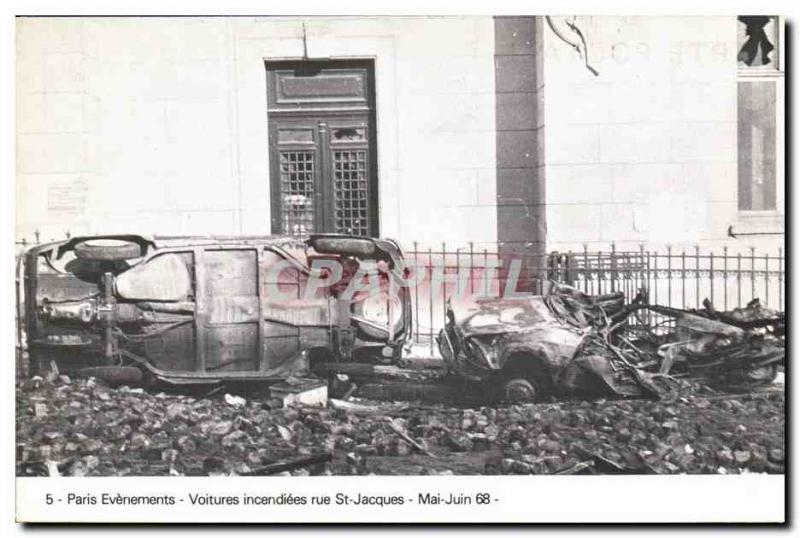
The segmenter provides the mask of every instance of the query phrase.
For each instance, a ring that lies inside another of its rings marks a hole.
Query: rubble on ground
[[[637,394],[668,398],[677,380],[686,379],[718,386],[756,386],[770,383],[785,359],[785,319],[782,313],[762,306],[759,299],[753,299],[744,307],[720,313],[707,298],[703,303],[703,309],[684,310],[658,305],[647,304],[644,290],[628,305],[624,305],[622,293],[600,296],[589,296],[570,286],[556,285],[550,304],[560,305],[562,318],[567,322],[590,328],[576,357],[583,360],[585,368],[590,370],[618,396]]]
[[[440,353],[450,372],[469,380],[496,385],[507,398],[521,401],[534,399],[542,393],[570,396],[592,395],[596,396],[669,398],[683,380],[718,386],[757,386],[772,383],[785,358],[784,315],[761,305],[758,299],[730,312],[717,312],[710,301],[705,300],[703,309],[688,310],[648,303],[645,288],[628,305],[622,290],[600,295],[590,295],[571,286],[552,281],[545,294],[512,299],[482,299],[458,306],[448,303],[445,326],[437,340]]]
[[[715,474],[784,473],[785,457],[785,400],[783,390],[768,389],[735,396],[696,385],[672,401],[634,400],[598,400],[470,408],[426,406],[409,402],[391,403],[329,399],[328,407],[284,406],[282,400],[239,396],[229,391],[202,397],[151,392],[127,387],[111,388],[98,381],[55,376],[48,379],[37,377],[17,383],[17,474],[21,476],[196,475],[507,474],[711,473]]]

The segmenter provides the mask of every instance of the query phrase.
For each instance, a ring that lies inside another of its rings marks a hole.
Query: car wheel
[[[535,383],[530,380],[523,378],[515,378],[507,381],[503,387],[504,393],[504,399],[510,402],[519,403],[528,403],[537,401],[541,396],[541,392]]]
[[[500,386],[502,390],[502,396],[505,400],[519,403],[540,401],[553,392],[553,386],[547,369],[542,359],[528,352],[518,352],[509,357],[502,371],[502,376]]]
[[[747,383],[761,385],[772,383],[777,375],[777,366],[773,364],[772,365],[768,365],[757,367],[744,371],[744,379]]]
[[[123,261],[141,257],[142,253],[140,244],[128,241],[112,239],[95,239],[83,241],[75,245],[74,249],[76,257],[86,260],[95,261]]]
[[[373,326],[371,323],[364,323],[357,319],[353,319],[353,323],[366,339],[374,341],[381,341],[386,340],[389,333],[389,325],[393,324],[393,332],[395,336],[403,330],[403,304],[398,298],[390,299],[393,303],[393,310],[397,319],[379,319],[385,314],[382,310],[386,300],[381,300],[382,295],[368,295],[368,296],[355,300],[352,305],[352,314],[372,322],[380,327]]]

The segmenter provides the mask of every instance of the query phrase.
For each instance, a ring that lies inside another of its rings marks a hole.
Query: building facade
[[[19,18],[17,22],[17,240],[49,239],[82,234],[133,232],[162,235],[299,233],[333,231],[395,237],[406,248],[473,248],[528,253],[582,249],[687,247],[775,250],[783,245],[784,216],[782,24],[776,18],[581,16],[577,17]]]

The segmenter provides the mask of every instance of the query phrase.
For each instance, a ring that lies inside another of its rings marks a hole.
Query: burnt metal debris
[[[522,401],[580,394],[671,398],[685,379],[713,385],[748,386],[771,383],[784,359],[785,320],[782,313],[763,307],[757,299],[730,312],[717,312],[707,300],[703,309],[683,310],[647,303],[644,290],[627,306],[622,292],[598,296],[589,296],[572,287],[553,283],[547,295],[510,299],[480,300],[471,305],[448,308],[448,321],[438,340],[440,350],[450,372],[477,383],[477,390],[501,389],[504,399]]]

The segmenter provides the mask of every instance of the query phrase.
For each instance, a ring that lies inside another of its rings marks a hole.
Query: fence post
[[[484,257],[483,276],[484,283],[487,285],[487,289],[482,291],[488,296],[490,296],[492,291],[491,288],[491,282],[486,275],[488,264],[488,249],[484,247],[483,252]]]
[[[653,253],[653,276],[654,298],[654,303],[659,305],[659,285],[658,278],[659,280],[658,269],[658,259],[659,255],[657,249]]]
[[[615,242],[612,241],[611,246],[611,262],[610,266],[611,280],[611,291],[613,294],[616,290],[617,265],[616,258],[616,247]]]
[[[469,267],[470,273],[470,293],[474,295],[474,245],[471,240],[469,243],[469,255],[470,263]]]
[[[602,285],[605,274],[603,270],[602,253],[598,251],[597,256],[598,272],[598,276],[597,280],[598,284],[598,288],[597,293],[598,295],[603,293],[603,285]]]
[[[428,336],[430,353],[433,354],[433,327],[434,323],[433,302],[433,297],[434,291],[432,286],[433,282],[432,275],[433,275],[432,248],[429,246],[428,253],[428,265],[430,278],[429,293],[429,332]]]
[[[681,282],[682,290],[682,308],[686,310],[686,253],[684,248],[681,254],[681,267],[682,265],[681,274],[682,284]]]
[[[416,341],[419,342],[420,332],[419,302],[419,286],[420,288],[419,278],[415,274],[415,279],[417,281],[414,287],[415,301],[414,300],[415,310],[415,315],[414,317],[416,333]],[[415,272],[420,269],[418,245],[417,241],[413,242],[414,249],[413,256],[414,254]]]
[[[668,306],[671,307],[672,287],[672,246],[667,244],[667,274],[668,302]]]
[[[710,295],[709,299],[712,305],[714,304],[714,256],[713,251],[709,251],[709,271],[710,291]]]
[[[726,312],[728,309],[728,300],[727,296],[728,280],[727,266],[728,258],[728,247],[724,245],[723,250],[723,277],[724,287],[723,300],[724,304],[723,308]]]
[[[445,242],[442,242],[442,272],[443,276],[442,283],[442,323],[444,324],[446,317],[447,287],[447,278],[444,278],[444,274],[447,266],[446,259],[446,247]],[[431,352],[433,349],[433,344],[435,329],[433,326],[432,328],[431,347]]]
[[[709,299],[712,305],[714,304],[714,252],[709,250],[708,253],[708,280],[710,289],[709,294],[710,295]]]
[[[640,243],[639,248],[639,282],[637,283],[639,288],[644,288],[647,295],[647,302],[649,302],[649,288],[645,282],[646,270],[645,264],[644,245],[643,243]],[[638,294],[638,288],[637,291]]]
[[[699,309],[700,303],[700,274],[699,263],[700,259],[699,250],[699,246],[695,246],[695,262],[696,268],[695,272],[696,284],[696,304],[695,308]]]
[[[457,280],[458,284],[456,289],[458,289],[458,285],[460,285],[460,274],[461,270],[460,263],[460,250],[462,249],[458,246],[455,250],[456,260],[456,266]],[[444,242],[443,244],[443,250],[444,248]]]
[[[590,273],[589,269],[588,256],[588,247],[587,243],[583,243],[583,255],[584,261],[582,271],[583,269],[584,288],[584,292],[588,294],[589,293],[588,288],[588,282]]]
[[[742,256],[740,251],[737,254],[737,307],[740,308],[741,306],[741,294],[742,284],[741,280],[742,270]]]
[[[573,254],[571,250],[568,250],[567,255],[565,261],[565,271],[564,275],[565,277],[564,281],[571,286],[577,287],[576,277],[573,271],[572,264],[573,258]]]

